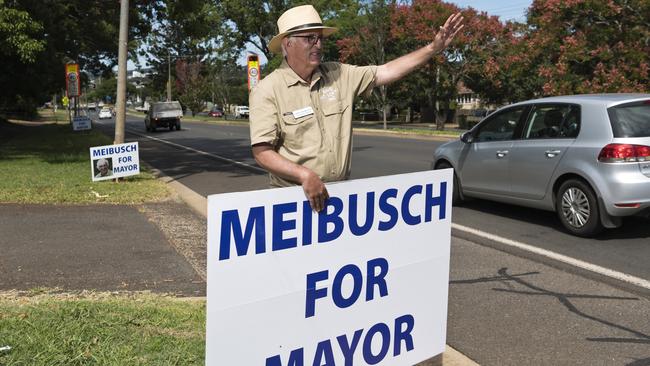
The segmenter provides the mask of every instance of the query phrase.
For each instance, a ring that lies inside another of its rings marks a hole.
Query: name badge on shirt
[[[293,111],[291,113],[295,119],[314,114],[314,111],[311,106],[309,106],[304,108]]]

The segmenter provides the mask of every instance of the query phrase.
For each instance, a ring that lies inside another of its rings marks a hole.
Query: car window
[[[580,110],[578,106],[572,105],[564,105],[542,104],[534,107],[530,114],[523,134],[523,138],[528,139],[570,138],[575,138],[578,133],[580,125]]]
[[[625,137],[650,137],[650,100],[638,102],[621,105],[608,109],[609,116],[613,131],[614,137],[620,138]]]
[[[481,124],[477,133],[474,140],[478,142],[493,141],[513,140],[515,130],[525,108],[524,105],[520,107],[515,107],[502,111],[498,112],[490,117]]]
[[[167,111],[180,110],[181,108],[180,104],[176,102],[171,102],[167,103],[163,103],[155,104],[153,108],[157,111]]]

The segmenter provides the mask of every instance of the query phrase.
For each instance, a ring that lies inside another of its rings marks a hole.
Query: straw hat
[[[281,53],[281,42],[284,37],[291,33],[317,29],[322,30],[323,35],[327,36],[337,31],[337,28],[324,26],[318,13],[312,5],[305,5],[292,8],[284,12],[280,17],[277,22],[279,34],[273,37],[268,46],[270,51],[274,53]]]

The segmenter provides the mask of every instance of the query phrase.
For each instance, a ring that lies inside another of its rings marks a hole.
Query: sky
[[[490,15],[495,15],[499,16],[501,21],[512,20],[523,22],[525,19],[525,12],[532,3],[532,0],[503,0],[499,1],[491,0],[475,0],[471,1],[467,0],[461,0],[451,1],[447,0],[447,2],[453,3],[462,8],[470,6],[479,11],[485,11]],[[243,54],[238,61],[239,64],[246,65],[246,54]],[[133,62],[129,61],[128,70],[135,68]],[[261,62],[264,63],[267,61],[263,55],[260,55]],[[249,51],[260,53],[250,48]]]

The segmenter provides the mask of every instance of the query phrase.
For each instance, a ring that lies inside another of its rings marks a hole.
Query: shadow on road
[[[457,208],[462,209],[467,209],[501,217],[520,222],[530,224],[546,227],[555,231],[560,235],[570,237],[575,240],[580,238],[578,238],[566,233],[555,212],[535,209],[478,199],[470,199]],[[593,239],[601,241],[613,241],[625,239],[650,238],[650,219],[641,217],[626,217],[623,221],[623,225],[619,228],[605,230]]]
[[[650,335],[596,316],[587,313],[581,310],[571,302],[571,299],[587,299],[610,300],[636,301],[640,298],[578,294],[574,294],[557,292],[540,287],[525,279],[540,273],[538,272],[529,272],[517,274],[512,274],[508,273],[508,268],[500,268],[497,272],[496,276],[465,280],[451,280],[450,285],[457,285],[496,282],[501,284],[508,288],[492,288],[493,291],[509,293],[528,296],[540,296],[553,297],[569,311],[583,318],[631,334],[630,338],[610,337],[587,337],[586,340],[594,342],[633,343],[636,344],[650,344]]]

